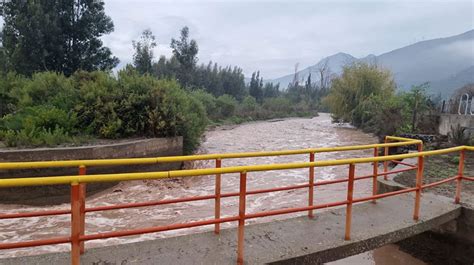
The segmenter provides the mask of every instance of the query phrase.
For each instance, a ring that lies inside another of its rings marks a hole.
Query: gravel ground
[[[423,178],[425,184],[443,180],[443,179],[457,175],[458,170],[459,154],[457,153],[436,156],[426,157]],[[455,196],[456,182],[450,182],[429,189],[426,191],[452,198]],[[410,187],[415,187],[416,171],[410,171],[399,175],[394,178],[394,181]],[[474,177],[474,152],[465,152],[465,161],[464,176]],[[462,188],[463,195],[467,194],[470,197],[474,197],[474,182],[470,181],[463,181]]]

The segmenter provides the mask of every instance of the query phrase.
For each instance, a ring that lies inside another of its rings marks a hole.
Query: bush
[[[200,101],[191,97],[186,94],[186,100],[182,101],[180,107],[184,114],[182,122],[178,127],[178,134],[183,135],[184,143],[184,152],[187,154],[192,153],[199,145],[201,136],[205,131],[208,121],[205,108]]]
[[[73,109],[78,99],[78,92],[74,86],[73,80],[64,76],[64,75],[52,72],[43,72],[39,73],[36,73],[21,86],[15,86],[10,93],[15,97],[18,102],[18,107],[23,108],[23,107],[43,105],[51,105],[66,111]]]
[[[223,95],[217,98],[216,104],[220,114],[219,118],[224,118],[233,116],[235,111],[238,104],[237,100],[231,96],[226,94]]]
[[[400,133],[411,133],[416,132],[431,133],[436,126],[431,125],[437,121],[432,118],[428,119],[435,107],[432,100],[426,92],[427,84],[412,87],[411,91],[394,94],[395,85],[391,73],[374,65],[370,65],[362,63],[358,63],[344,68],[343,74],[339,77],[333,80],[331,89],[328,95],[323,101],[325,105],[329,108],[332,114],[333,120],[341,122],[349,122],[355,126],[365,131],[374,133],[379,136],[390,135]]]
[[[190,96],[195,99],[202,103],[202,104],[205,108],[208,117],[215,117],[218,110],[217,105],[216,99],[212,94],[208,93],[204,90],[200,89],[197,90],[192,90],[194,91],[190,92]]]
[[[25,79],[13,73],[9,73],[5,75],[1,74],[0,75],[0,118],[7,114],[11,113],[15,111],[17,107],[18,101],[16,97],[14,97],[12,92],[15,87],[23,87],[23,83],[25,82]]]
[[[468,145],[470,142],[470,136],[466,130],[466,127],[463,127],[458,124],[456,127],[451,126],[451,130],[448,134],[448,137],[451,143],[458,145]]]
[[[31,147],[46,146],[50,147],[66,143],[76,142],[74,138],[70,137],[68,133],[64,131],[64,129],[58,126],[52,130],[43,128],[39,129],[35,127],[26,128],[18,131],[9,130],[7,131],[3,131],[3,139],[6,146],[13,147]]]
[[[77,114],[79,122],[79,126],[84,133],[93,135],[104,138],[118,138],[124,134],[120,129],[121,122],[117,110],[122,102],[124,94],[118,84],[117,80],[103,72],[78,72],[71,77],[75,80],[75,84],[79,92],[79,99],[74,109]]]
[[[7,79],[1,79],[1,83],[9,83],[8,89],[4,88],[0,91],[1,98],[12,97],[12,102],[16,102],[15,111],[4,109],[5,115],[0,116],[0,138],[9,146],[49,146],[76,141],[78,137],[91,136],[110,139],[132,137],[161,137],[184,136],[185,151],[189,152],[196,147],[207,123],[206,111],[202,103],[180,88],[177,82],[172,80],[159,80],[147,75],[140,75],[132,69],[127,68],[118,73],[117,79],[104,72],[78,72],[68,78],[62,75],[48,72],[36,74],[30,79],[15,76],[11,76]],[[19,80],[16,87],[11,87],[15,79]]]
[[[350,66],[344,67],[342,75],[334,79],[329,94],[324,100],[325,105],[328,106],[332,113],[336,118],[346,122],[351,122],[363,119],[362,117],[354,117],[358,114],[362,114],[364,113],[359,111],[355,113],[355,110],[360,103],[372,96],[380,96],[383,98],[387,98],[394,94],[395,88],[395,83],[390,72],[373,65],[362,63],[358,63]]]
[[[292,104],[290,100],[290,99],[283,97],[278,97],[274,98],[264,99],[263,108],[272,112],[281,113],[291,113],[292,111]]]
[[[256,111],[259,106],[255,98],[251,96],[246,96],[248,97],[245,97],[240,106],[241,112],[246,113],[251,113]]]
[[[34,107],[28,107],[14,114],[9,114],[0,120],[0,128],[3,132],[3,138],[7,146],[53,146],[61,143],[73,141],[70,135],[75,133],[77,120],[74,113],[69,114],[62,110],[52,106],[36,106]]]

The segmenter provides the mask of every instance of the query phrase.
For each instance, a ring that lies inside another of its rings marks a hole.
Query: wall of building
[[[469,115],[447,114],[441,114],[440,117],[439,128],[438,130],[439,134],[443,135],[447,135],[451,131],[451,127],[455,128],[459,125],[462,127],[466,127],[471,133],[474,132],[474,115]]]

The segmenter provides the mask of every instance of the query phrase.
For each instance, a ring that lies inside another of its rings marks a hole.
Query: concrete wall
[[[440,117],[439,128],[438,130],[439,134],[443,135],[447,135],[451,130],[451,126],[453,127],[457,127],[457,125],[468,128],[471,133],[474,132],[474,115],[469,115],[447,114],[441,114]]]
[[[47,148],[12,150],[0,150],[0,162],[43,161],[95,159],[118,158],[152,157],[182,155],[183,149],[183,141],[182,137],[175,137],[173,138],[155,138],[121,142],[113,144],[60,148]],[[48,204],[55,204],[69,201],[69,186],[65,185],[56,185],[54,186],[28,187],[8,188],[0,189],[0,202],[5,203]],[[114,173],[124,173],[142,171],[159,171],[177,169],[181,167],[181,163],[166,163],[162,164],[127,166],[97,167],[87,167],[87,174]],[[0,178],[16,178],[42,176],[49,176],[72,175],[78,174],[78,168],[56,168],[52,169],[3,170],[0,170]],[[118,183],[95,183],[87,185],[87,192],[90,194],[109,188]]]
[[[474,264],[474,206],[468,203],[463,203],[461,209],[461,213],[459,217],[436,228],[415,236],[401,241],[397,243],[402,250],[430,264],[449,264],[446,262],[453,262],[451,264]],[[407,188],[407,187],[392,180],[385,180],[378,178],[378,193],[381,194]],[[423,207],[420,211],[423,212]]]

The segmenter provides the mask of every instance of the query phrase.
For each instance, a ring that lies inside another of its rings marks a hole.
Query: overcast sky
[[[169,48],[170,38],[179,36],[179,30],[184,26],[189,26],[191,37],[197,40],[199,47],[199,63],[207,63],[211,60],[221,65],[236,65],[241,67],[247,76],[256,70],[260,70],[266,79],[279,77],[293,72],[294,65],[299,61],[301,69],[314,64],[324,57],[340,52],[345,52],[357,57],[362,57],[372,53],[376,55],[423,40],[460,34],[474,28],[474,2],[470,0],[432,1],[375,1],[343,1],[339,0],[325,1],[250,1],[211,1],[105,0],[106,13],[112,18],[115,25],[115,31],[103,38],[105,43],[121,61],[121,65],[130,62],[133,54],[132,41],[138,38],[143,30],[149,28],[154,33],[159,44],[155,51],[157,57],[161,54],[168,56],[172,53]]]

